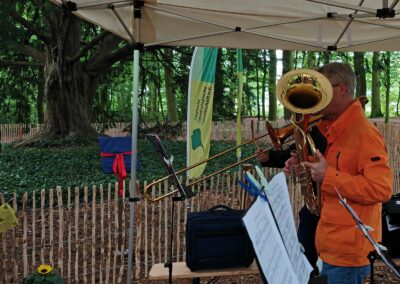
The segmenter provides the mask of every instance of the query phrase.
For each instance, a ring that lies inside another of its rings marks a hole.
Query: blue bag
[[[131,166],[131,139],[130,135],[125,137],[98,137],[99,142],[100,146],[100,150],[101,154],[113,154],[109,156],[102,156],[101,158],[102,168],[104,173],[109,174],[113,173],[113,164],[117,153],[118,154],[123,154],[126,170],[128,172],[130,172]],[[141,168],[140,154],[138,149],[137,162],[137,170],[140,170]]]

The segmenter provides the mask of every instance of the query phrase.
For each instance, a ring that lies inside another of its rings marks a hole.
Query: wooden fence
[[[0,124],[0,143],[10,143],[19,140],[26,139],[39,132],[43,125],[39,124]],[[236,141],[236,121],[225,121],[223,122],[214,122],[212,130],[212,141]],[[117,123],[110,125],[99,123],[91,125],[100,133],[103,133],[110,136],[125,136],[129,135],[128,129],[130,124],[128,123]],[[260,121],[254,118],[244,118],[242,126],[242,136],[243,140],[251,139],[252,135],[250,126],[253,120],[254,129],[254,133],[258,135],[262,133],[266,133],[266,126],[265,121]],[[178,135],[173,137],[167,137],[173,140],[186,141],[186,124],[185,122],[181,124],[181,129],[178,131]],[[271,123],[275,127],[281,127],[289,122],[283,119],[280,119]],[[148,123],[145,125],[141,125],[142,128],[153,127],[156,123]]]
[[[21,279],[36,269],[39,264],[44,263],[53,265],[63,277],[66,283],[121,283],[126,281],[127,255],[123,253],[127,246],[130,203],[125,199],[121,202],[123,206],[122,223],[118,217],[118,186],[109,184],[107,187],[99,186],[69,189],[58,188],[29,193],[6,195],[0,194],[0,203],[8,202],[16,212],[19,222],[17,226],[0,235],[0,283],[20,283]],[[173,261],[185,261],[185,232],[187,213],[207,209],[218,204],[225,204],[233,208],[244,208],[246,201],[242,190],[234,183],[239,174],[235,173],[217,175],[206,182],[196,185],[192,188],[197,194],[192,199],[176,203],[173,227],[170,218],[172,202],[170,197],[152,204],[143,198],[134,204],[135,208],[134,230],[133,275],[134,279],[146,279],[152,264],[167,262],[170,233],[173,228]],[[303,203],[298,185],[289,179],[288,186],[296,225],[299,219],[297,214]],[[152,189],[152,195],[159,195],[168,191],[170,185],[166,182]],[[400,183],[397,177],[394,187],[394,193],[400,193]],[[277,169],[265,169],[267,177],[276,174]],[[394,175],[399,177],[400,172],[397,168]]]
[[[9,143],[18,140],[25,139],[39,132],[42,126],[39,124],[0,124],[0,142],[5,143]],[[211,138],[214,141],[236,141],[236,121],[217,121],[213,123]],[[252,137],[261,135],[267,132],[266,123],[265,121],[254,118],[244,118],[242,121],[242,139],[243,141],[251,139]],[[130,124],[128,123],[117,123],[110,125],[101,123],[91,124],[99,133],[103,133],[110,136],[125,136],[129,135],[128,129]],[[387,142],[397,136],[400,131],[400,119],[397,118],[392,120],[386,125],[382,119],[371,119],[370,121],[376,125],[382,133],[391,133],[385,136]],[[167,137],[167,139],[183,141],[186,141],[186,122],[183,122],[176,136]],[[275,121],[270,122],[274,128],[278,128],[290,124],[290,121],[281,118]],[[147,123],[146,125],[142,124],[141,127],[144,129],[148,127],[153,127],[156,123]],[[263,140],[266,143],[270,143],[269,137]],[[397,143],[398,140],[393,140]]]
[[[61,187],[29,193],[6,195],[0,194],[0,203],[8,202],[13,208],[19,220],[18,225],[0,235],[0,283],[18,283],[42,263],[52,264],[64,278],[66,283],[119,283],[126,281],[127,255],[119,252],[125,252],[129,224],[128,220],[130,203],[126,200],[122,203],[124,207],[121,224],[118,224],[118,187],[110,185],[90,188],[61,189]],[[146,279],[152,264],[167,261],[169,240],[171,231],[170,214],[172,203],[171,198],[166,198],[156,203],[150,203],[144,199],[134,204],[135,208],[134,265],[134,279]],[[187,212],[206,209],[218,204],[225,204],[233,208],[239,208],[243,202],[243,192],[235,183],[238,173],[220,174],[201,184],[194,186],[193,190],[198,194],[187,202],[177,202],[174,219],[173,261],[185,261],[185,229]],[[297,212],[302,201],[298,191],[290,191],[297,193],[292,195],[293,212]],[[169,190],[168,182],[153,189],[153,194],[161,194]],[[274,174],[275,170],[270,169],[267,174]],[[117,244],[120,237],[121,247]]]
[[[20,140],[28,138],[38,133],[43,126],[42,124],[0,124],[0,143],[9,143]],[[95,123],[91,125],[100,133],[103,133],[110,136],[127,136],[128,134],[124,129],[128,127],[129,123],[115,123],[111,125],[100,123]]]

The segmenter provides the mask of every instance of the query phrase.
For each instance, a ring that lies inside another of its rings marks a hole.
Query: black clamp
[[[144,1],[142,0],[134,0],[134,18],[140,19],[141,17],[141,10],[143,9],[141,9],[144,5]]]
[[[395,10],[388,8],[383,8],[381,9],[377,9],[376,17],[385,19],[386,18],[394,18],[395,16]]]
[[[327,46],[327,51],[336,51],[337,50],[337,46],[336,45],[332,46],[334,45],[330,46]]]
[[[334,12],[328,12],[327,14],[327,18],[334,18],[334,16],[338,13]]]
[[[235,27],[235,32],[240,32],[242,30],[241,27]]]
[[[75,2],[71,1],[67,1],[65,2],[63,1],[62,7],[69,12],[74,12],[78,10],[77,5]]]
[[[132,203],[140,201],[140,198],[138,197],[129,197],[128,200],[131,204]]]
[[[136,42],[132,44],[134,50],[145,51],[144,44],[139,42]]]

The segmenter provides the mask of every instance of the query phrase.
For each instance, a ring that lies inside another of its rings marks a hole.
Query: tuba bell
[[[332,87],[328,79],[323,75],[317,71],[306,69],[297,69],[284,74],[277,84],[277,97],[284,107],[292,112],[291,122],[294,127],[294,133],[296,148],[296,153],[299,161],[299,165],[295,171],[300,183],[301,190],[305,204],[311,213],[319,216],[321,208],[321,193],[320,184],[316,184],[316,189],[314,192],[310,171],[303,163],[310,160],[309,153],[310,148],[314,161],[318,161],[317,151],[313,140],[308,132],[309,124],[312,114],[315,114],[327,106],[331,100],[333,94]]]

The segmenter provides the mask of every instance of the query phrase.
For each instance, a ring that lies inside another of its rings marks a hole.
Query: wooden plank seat
[[[214,277],[233,276],[257,274],[259,273],[258,267],[255,261],[248,267],[240,267],[225,269],[208,270],[194,271],[192,272],[187,266],[185,262],[174,262],[173,264],[172,279],[188,279],[210,277]],[[160,263],[153,265],[149,273],[149,280],[164,280],[169,278],[168,268],[164,267],[164,263]]]
[[[258,266],[255,261],[248,267],[241,267],[225,269],[208,270],[194,271],[192,272],[187,266],[185,262],[174,262],[173,265],[172,279],[185,279],[208,278],[212,277],[237,276],[259,274]],[[154,265],[153,265],[149,273],[149,280],[165,280],[169,278],[168,268],[164,267],[164,263],[159,263]],[[374,267],[381,267],[386,265],[382,260],[378,259],[374,263]],[[393,261],[396,265],[400,266],[400,258],[394,258]]]

